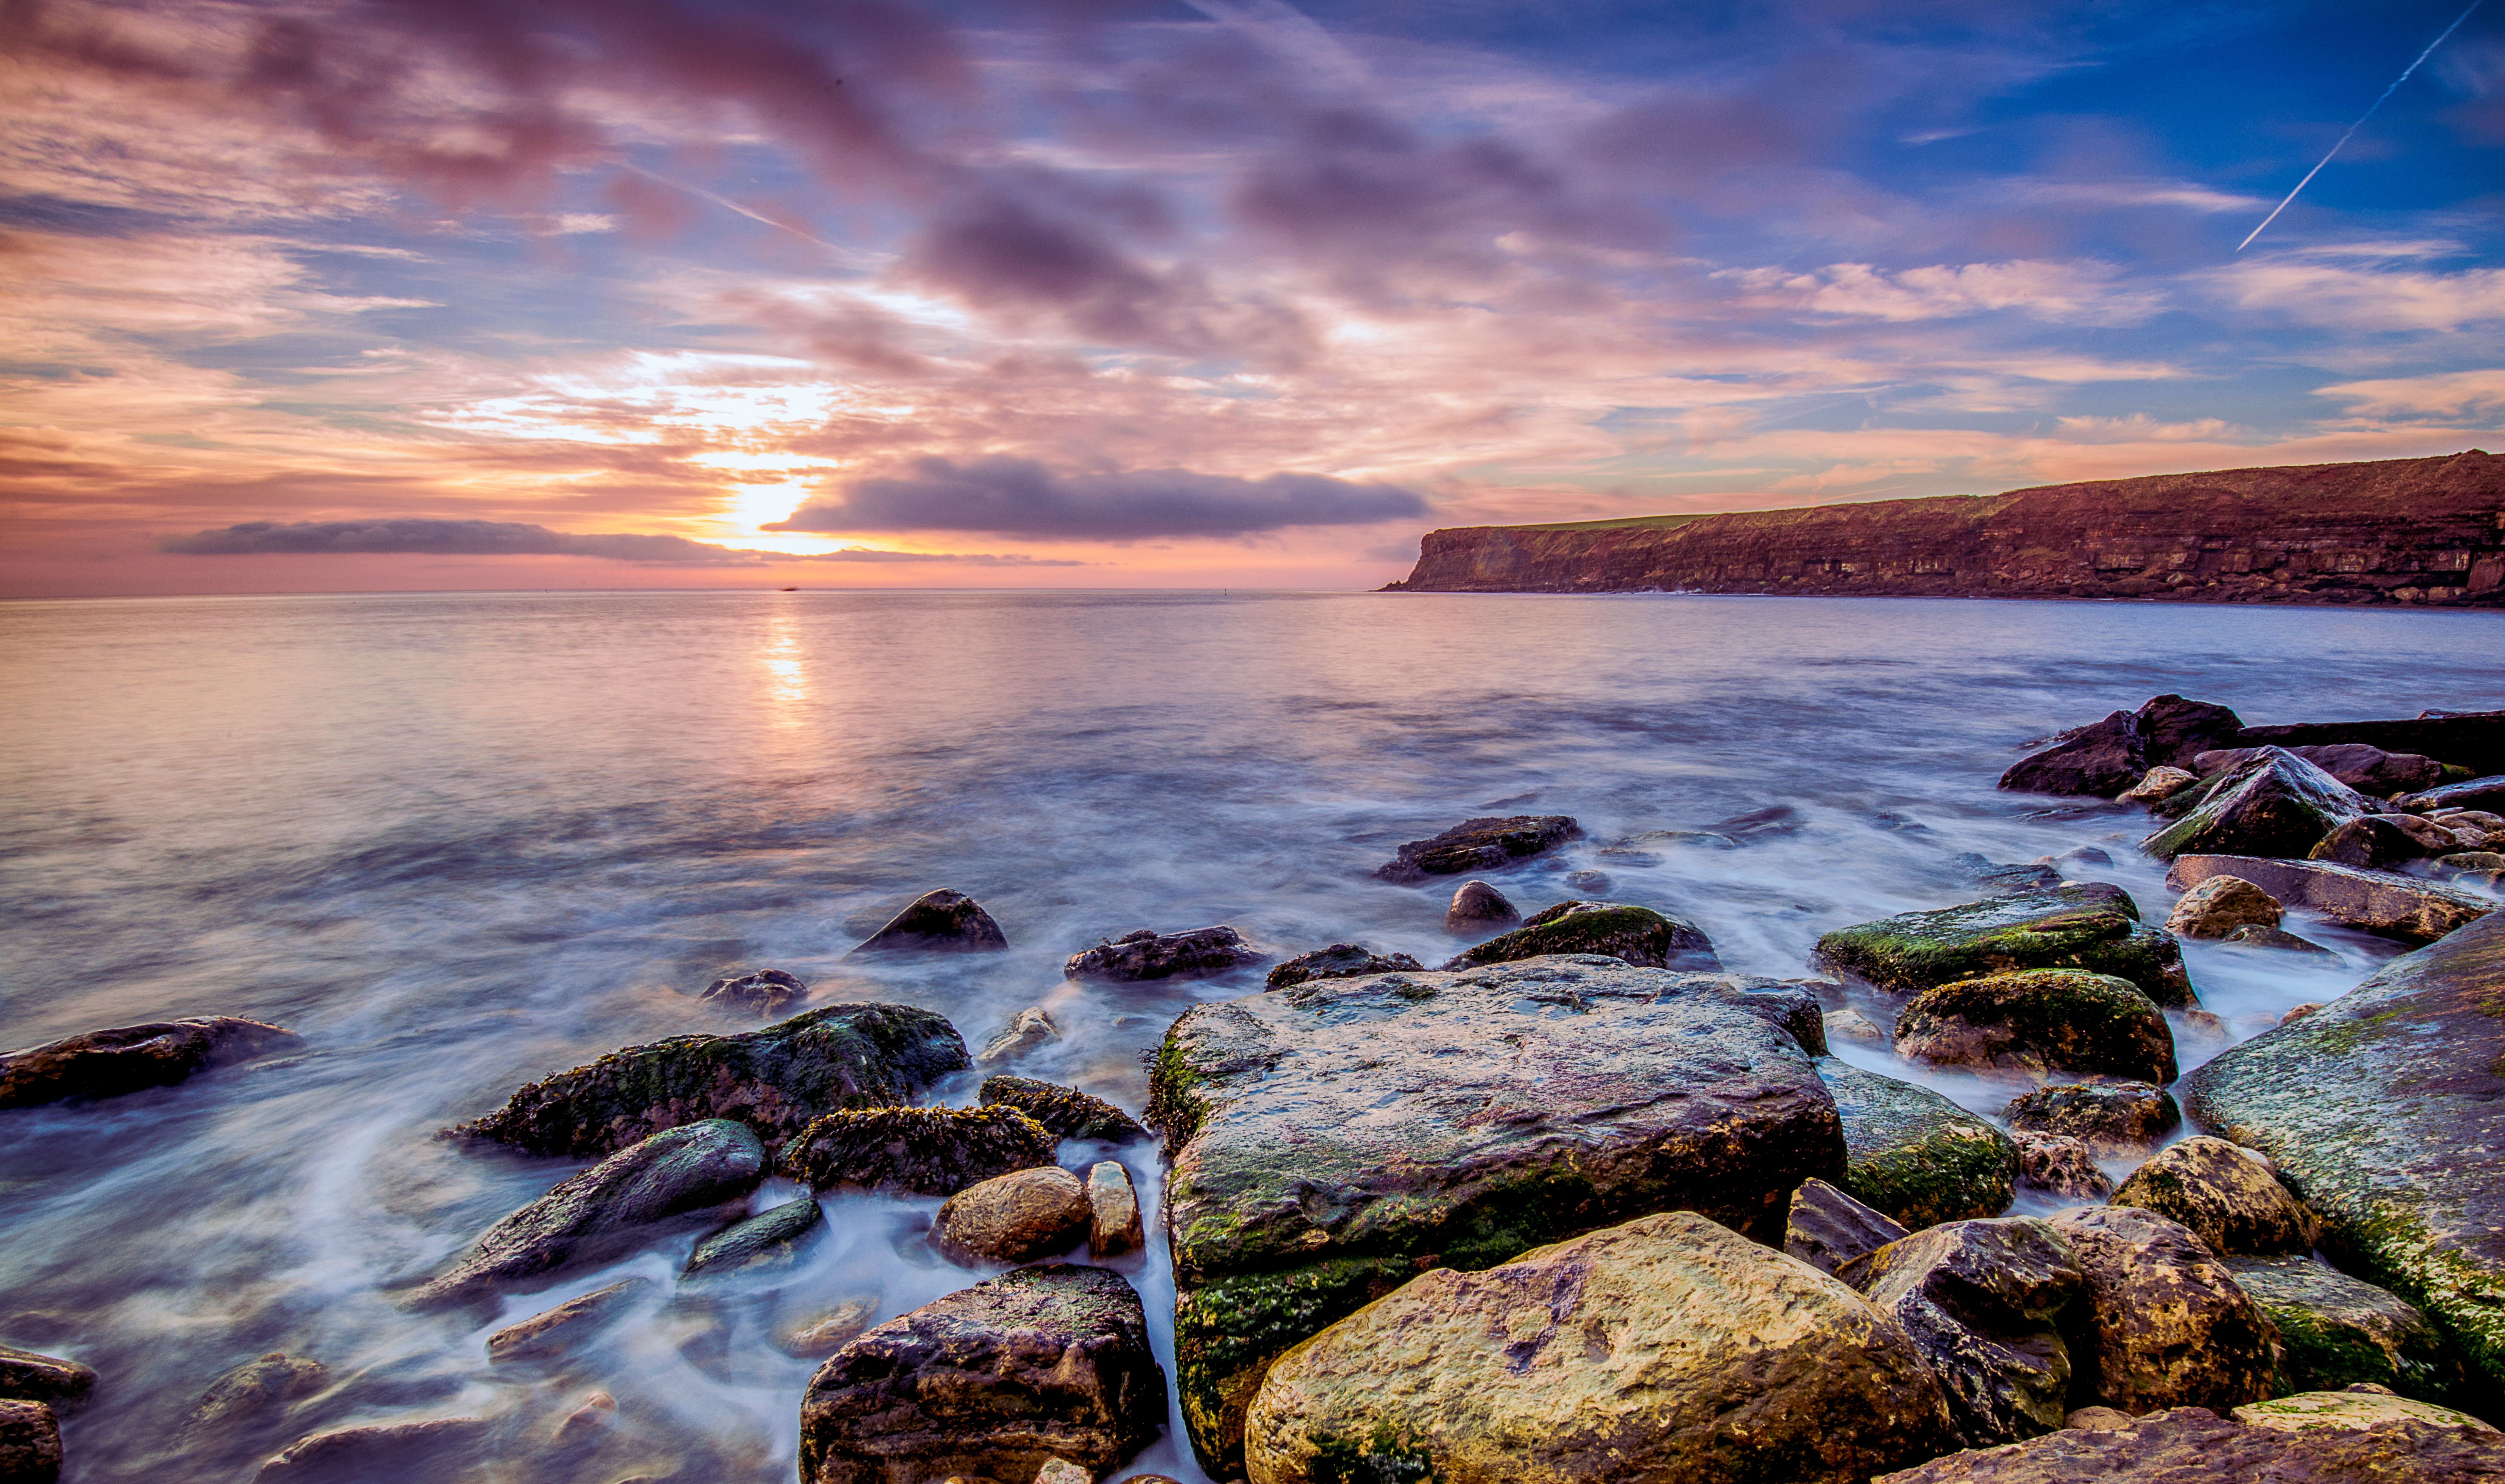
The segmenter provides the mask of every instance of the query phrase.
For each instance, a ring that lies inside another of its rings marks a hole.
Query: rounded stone
[[[2021,1095],[2008,1104],[2004,1116],[2011,1130],[2070,1137],[2084,1141],[2095,1154],[2108,1156],[2136,1155],[2146,1151],[2182,1124],[2180,1110],[2171,1094],[2154,1083],[2128,1079],[2066,1084],[2038,1088]]]
[[[2155,1213],[2134,1207],[2074,1207],[2048,1219],[2088,1279],[2083,1302],[2064,1318],[2064,1327],[2081,1396],[2135,1415],[2168,1407],[2198,1406],[2220,1412],[2270,1395],[2278,1357],[2276,1329],[2211,1250],[2188,1229]]]
[[[939,1209],[933,1227],[934,1244],[955,1260],[1017,1263],[1073,1247],[1086,1236],[1094,1212],[1086,1189],[1077,1177],[1056,1166],[1016,1171],[978,1183],[950,1197]]]
[[[2240,926],[2278,927],[2283,914],[2282,904],[2260,887],[2234,875],[2216,875],[2200,882],[2175,904],[2164,926],[2183,937],[2206,939],[2224,938]]]
[[[2196,1135],[2160,1151],[2140,1166],[2112,1195],[2111,1205],[2151,1210],[2189,1228],[2220,1255],[2269,1255],[2309,1251],[2313,1243],[2313,1222],[2262,1159],[2225,1140]]]
[[[1898,1015],[1896,1052],[1917,1061],[2035,1074],[2054,1072],[2104,1075],[2158,1083],[2171,1082],[2178,1072],[2170,1028],[2158,1006],[2127,979],[2074,970],[2035,970],[1993,974],[1943,985],[1920,993]]]
[[[1497,888],[1484,880],[1472,880],[1464,883],[1455,891],[1445,914],[1445,926],[1450,932],[1468,933],[1494,927],[1507,927],[1520,922],[1520,910]]]

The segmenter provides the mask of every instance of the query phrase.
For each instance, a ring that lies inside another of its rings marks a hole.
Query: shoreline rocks
[[[1817,1062],[1817,1073],[1836,1102],[1847,1148],[1847,1165],[1836,1184],[1849,1197],[1914,1230],[1965,1219],[1996,1217],[2010,1205],[2019,1153],[2007,1135],[1937,1092],[1822,1056]]]
[[[978,902],[956,890],[943,888],[929,892],[908,904],[851,951],[855,954],[974,952],[1005,951],[1009,944],[998,924]]]
[[[1472,818],[1427,839],[1399,845],[1394,859],[1374,870],[1376,878],[1396,884],[1416,884],[1435,875],[1452,875],[1499,869],[1549,851],[1581,834],[1579,826],[1571,816],[1519,816]]]
[[[727,1009],[771,1018],[807,999],[808,988],[802,980],[787,972],[769,969],[713,981],[699,997],[699,1001]]]
[[[2081,1396],[2135,1415],[2169,1407],[2195,1405],[2221,1410],[2268,1396],[2274,1375],[2278,1335],[2268,1318],[2236,1284],[2230,1271],[2195,1234],[2159,1215],[2135,1207],[2072,1207],[2047,1220],[2087,1278],[2083,1301],[2064,1317],[2064,1332]]]
[[[1477,932],[1490,927],[1508,927],[1521,921],[1519,909],[1496,886],[1481,880],[1471,880],[1457,888],[1446,909],[1444,925],[1448,933],[1463,934]]]
[[[934,1246],[956,1262],[1017,1264],[1072,1248],[1086,1236],[1092,1218],[1092,1205],[1085,1186],[1070,1172],[1051,1165],[1015,1171],[971,1184],[948,1198],[935,1218],[931,1233]]]
[[[1822,1180],[1810,1179],[1796,1188],[1787,1212],[1782,1246],[1784,1254],[1826,1273],[1857,1290],[1867,1290],[1871,1259],[1886,1246],[1911,1234],[1905,1226]]]
[[[2221,873],[2246,879],[2287,905],[2304,907],[2344,926],[2416,944],[2433,941],[2493,912],[2498,902],[2428,881],[2365,870],[2325,862],[2274,860],[2246,856],[2185,854],[2174,859],[2168,875],[2169,885],[2185,891]]]
[[[2144,1161],[2116,1191],[2108,1204],[2152,1210],[2186,1227],[2221,1256],[2265,1256],[2311,1252],[2314,1234],[2311,1219],[2261,1160],[2227,1141],[2198,1134],[2170,1146]]]
[[[195,1074],[281,1052],[302,1049],[303,1038],[280,1027],[240,1017],[204,1016],[145,1023],[84,1033],[0,1056],[0,1110],[32,1107],[79,1098],[100,1100],[183,1082]]]
[[[2188,1405],[2092,1429],[2076,1428],[2020,1443],[1954,1454],[1903,1471],[1879,1476],[1873,1484],[2200,1484],[2246,1480],[2325,1481],[2408,1480],[2412,1484],[2487,1484],[2505,1465],[2505,1449],[2464,1429],[2402,1418],[2370,1431],[2328,1426],[2298,1431],[2247,1425]]]
[[[1148,1138],[1148,1131],[1122,1110],[1084,1091],[1032,1078],[997,1074],[982,1082],[978,1096],[980,1105],[1011,1107],[1035,1119],[1056,1138],[1120,1143]]]
[[[1901,1057],[1933,1064],[2033,1074],[2099,1074],[2155,1083],[2172,1082],[2178,1071],[2171,1030],[2161,1008],[2130,981],[2109,975],[2066,970],[2029,970],[1993,974],[1924,989],[1904,1007],[1895,1026],[1895,1049]]]
[[[817,1118],[782,1149],[779,1166],[784,1173],[819,1191],[849,1185],[947,1196],[977,1183],[1018,1170],[1052,1165],[1058,1141],[1043,1125],[1019,1109],[1004,1104],[971,1109],[890,1108],[839,1112]]]
[[[1571,901],[1557,903],[1533,916],[1520,928],[1471,947],[1440,967],[1448,972],[1556,954],[1599,955],[1622,960],[1638,967],[1710,972],[1719,972],[1721,965],[1707,936],[1693,924],[1641,906],[1608,902]]]
[[[2069,1409],[2072,1362],[2057,1323],[2083,1293],[2086,1276],[2049,1225],[2040,1219],[2019,1219],[1956,1220],[1916,1232],[1882,1249],[1872,1259],[1866,1291],[1874,1307],[1896,1322],[1941,1384],[1956,1427],[1969,1446],[1990,1446],[2057,1431]]]
[[[2358,1383],[2379,1385],[2422,1401],[2453,1405],[2470,1400],[2459,1360],[2452,1356],[2436,1327],[2419,1309],[2387,1290],[2346,1275],[2310,1255],[2229,1258],[2225,1262],[2238,1283],[2278,1328],[2284,1351],[2283,1373],[2297,1391],[2335,1391]]]
[[[2181,854],[2226,854],[2276,857],[2301,857],[2339,827],[2378,811],[2378,805],[2301,758],[2278,748],[2264,748],[2258,758],[2212,780],[2184,815],[2140,842],[2141,851],[2164,861]],[[2175,799],[2194,796],[2187,791]]]
[[[2101,721],[2063,734],[2053,745],[2009,766],[1996,785],[2006,791],[2110,797],[2143,778],[2152,767],[2175,763],[2240,733],[2241,722],[2231,709],[2169,694],[2155,697],[2134,712],[2113,712]]]
[[[1424,964],[1408,954],[1380,955],[1358,944],[1339,943],[1297,956],[1272,968],[1265,978],[1265,988],[1276,990],[1316,978],[1357,977],[1377,973],[1424,970]]]
[[[1205,977],[1262,963],[1270,956],[1246,942],[1234,928],[1223,924],[1162,935],[1143,928],[1070,956],[1063,969],[1064,977],[1128,982]]]
[[[827,1225],[823,1209],[814,1197],[803,1197],[744,1219],[705,1238],[695,1246],[682,1271],[682,1283],[706,1283],[733,1276],[779,1269],[794,1265],[803,1250],[826,1233]]]
[[[2078,969],[2127,979],[2162,1007],[2196,1003],[2172,934],[2141,924],[2137,906],[2123,889],[2102,883],[2084,883],[1940,908],[1908,912],[1829,932],[1817,941],[1816,955],[1822,964],[1889,990],[1912,994],[1954,981],[2016,970]]]
[[[2282,903],[2259,887],[2238,876],[2219,874],[2203,879],[2179,900],[2166,920],[2166,929],[2183,938],[2225,938],[2246,925],[2276,930],[2283,916]]]

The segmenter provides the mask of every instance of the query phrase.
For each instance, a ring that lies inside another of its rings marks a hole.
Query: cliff
[[[1981,497],[1958,496],[1559,525],[1446,528],[1426,535],[1414,573],[1384,590],[1586,592],[1666,590],[1725,593],[2162,598],[2178,600],[2505,607],[2505,459],[2474,449],[2451,457],[2209,472],[2036,487]]]

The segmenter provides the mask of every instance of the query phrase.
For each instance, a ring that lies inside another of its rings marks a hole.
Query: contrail
[[[2270,225],[2363,124],[2432,53],[2485,0],[2472,0],[2471,5],[2425,49],[2340,138],[2322,159],[2235,250],[2239,254]]]

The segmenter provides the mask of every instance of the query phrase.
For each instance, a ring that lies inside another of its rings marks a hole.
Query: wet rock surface
[[[56,1410],[71,1410],[87,1399],[95,1386],[96,1374],[91,1368],[76,1360],[0,1345],[0,1398],[43,1401]]]
[[[2244,1294],[2221,1260],[2189,1230],[2153,1213],[2132,1207],[2072,1208],[2049,1219],[2049,1224],[2087,1279],[2083,1298],[2064,1315],[2063,1326],[2073,1371],[2075,1403],[2099,1402],[2135,1415],[2168,1407],[2204,1406],[2221,1410],[2268,1396],[2275,1369],[2276,1333],[2266,1315]]]
[[[282,1028],[238,1016],[202,1016],[99,1030],[0,1055],[0,1109],[30,1107],[75,1099],[108,1099],[187,1080],[196,1073],[303,1047],[303,1039]]]
[[[2277,927],[2282,917],[2282,903],[2253,883],[2231,875],[2215,875],[2202,881],[2176,902],[2166,923],[2167,930],[2186,938],[2222,938],[2244,926]]]
[[[938,1078],[969,1066],[965,1044],[945,1018],[928,1010],[886,1003],[828,1006],[754,1032],[731,1036],[688,1035],[623,1048],[588,1064],[524,1085],[496,1113],[451,1129],[448,1134],[502,1143],[533,1154],[585,1157],[612,1153],[670,1127],[727,1117],[748,1126],[771,1147],[778,1147],[822,1113],[838,1109],[907,1103]]]
[[[976,1183],[1014,1171],[1052,1164],[1058,1141],[1031,1115],[1011,1106],[996,1105],[973,1109],[891,1108],[830,1113],[813,1122],[782,1151],[780,1169],[819,1191],[848,1185],[924,1194],[949,1195]]]
[[[2173,1081],[2177,1069],[2171,1030],[2160,1008],[2129,981],[2108,975],[2072,971],[2037,970],[2002,973],[1942,985],[1923,992],[1905,1007],[1896,1024],[1896,1051],[1905,1058],[1935,1064],[2035,1074],[2059,1073],[2097,1074],[2160,1083]]]
[[[1882,1248],[1910,1234],[1907,1228],[1883,1213],[1865,1205],[1825,1181],[1807,1180],[1794,1191],[1786,1216],[1782,1252],[1858,1290],[1866,1290],[1871,1259]]]
[[[2179,889],[2188,889],[2215,874],[2231,873],[2254,882],[2288,905],[2307,908],[2340,925],[2418,944],[2434,940],[2494,911],[2496,901],[2437,883],[2320,862],[2265,860],[2240,856],[2185,855],[2175,858],[2167,880]]]
[[[988,1040],[973,1060],[976,1066],[989,1067],[1012,1063],[1060,1040],[1060,1029],[1047,1010],[1038,1006],[1020,1009],[1003,1029]]]
[[[1118,1162],[1107,1160],[1090,1168],[1085,1186],[1090,1212],[1088,1237],[1091,1257],[1100,1261],[1140,1251],[1146,1241],[1138,1196],[1127,1168]]]
[[[2115,1193],[2110,1204],[2152,1210],[2188,1228],[2220,1256],[2283,1254],[2310,1251],[2313,1245],[2311,1221],[2265,1162],[2225,1140],[2196,1135],[2165,1148],[2141,1164]]]
[[[1210,976],[1259,964],[1270,956],[1247,943],[1233,927],[1220,924],[1166,935],[1144,928],[1070,956],[1064,967],[1065,977],[1131,982]]]
[[[730,1010],[772,1017],[804,1001],[809,993],[805,982],[787,972],[769,969],[713,981],[700,996],[700,1001]]]
[[[2080,1138],[2023,1130],[2011,1133],[2018,1153],[2019,1181],[2024,1185],[2052,1194],[2081,1200],[2102,1200],[2111,1194],[2112,1182],[2097,1164],[2091,1147]]]
[[[2117,802],[2152,803],[2170,797],[2198,781],[2198,775],[2188,769],[2168,765],[2161,765],[2149,769],[2136,784],[2115,796]]]
[[[2144,1154],[2182,1124],[2180,1109],[2171,1093],[2149,1081],[2121,1079],[2044,1086],[2017,1096],[2008,1104],[2003,1116],[2011,1130],[2079,1138],[2098,1155],[2116,1156]]]
[[[2460,843],[2450,831],[2413,817],[2367,816],[2346,822],[2328,833],[2307,855],[2307,859],[2364,868],[2395,866],[2460,848]]]
[[[942,888],[929,892],[908,904],[852,951],[870,954],[987,951],[1002,951],[1008,946],[1005,934],[986,910],[972,899],[955,890]]]
[[[1399,846],[1394,859],[1373,872],[1380,880],[1411,885],[1435,875],[1450,875],[1499,869],[1551,850],[1582,833],[1571,816],[1519,816],[1471,818],[1429,838]]]
[[[2423,814],[2452,809],[2505,811],[2505,775],[2489,775],[2437,787],[2405,796],[2397,801],[2401,806]]]
[[[978,1097],[983,1106],[1006,1106],[1027,1113],[1057,1138],[1124,1143],[1147,1137],[1147,1131],[1127,1113],[1111,1103],[1080,1090],[1032,1078],[998,1074],[983,1080]]]
[[[177,1437],[190,1444],[212,1447],[227,1445],[239,1434],[268,1431],[281,1424],[290,1403],[323,1389],[329,1378],[328,1368],[317,1360],[274,1351],[226,1370],[206,1387],[181,1425]]]
[[[2219,1484],[2225,1480],[2268,1481],[2272,1484],[2372,1484],[2404,1479],[2414,1484],[2490,1484],[2505,1471],[2505,1450],[2466,1430],[2406,1420],[2365,1432],[2346,1428],[2300,1431],[2242,1425],[2202,1407],[2186,1407],[2130,1420],[2128,1427],[2074,1429],[2001,1448],[1957,1453],[1900,1472],[1882,1475],[1873,1484]]]
[[[1910,912],[1831,932],[1817,939],[1818,960],[1886,989],[1913,993],[1953,981],[2015,970],[2071,968],[2127,978],[2159,1005],[2188,1005],[2193,999],[2178,944],[2170,934],[2141,925],[2137,906],[2123,889],[2102,883],[2080,883],[2042,893],[2019,894],[1949,907]]]
[[[1592,901],[1559,902],[1533,916],[1520,928],[1474,946],[1441,967],[1450,971],[1556,954],[1589,954],[1615,958],[1639,967],[1707,972],[1719,971],[1720,963],[1708,936],[1691,923],[1638,905]]]
[[[2412,753],[2389,752],[2363,742],[2291,746],[2285,751],[2316,766],[2346,787],[2378,798],[2435,786],[2443,776],[2444,764],[2433,758]],[[2234,769],[2259,760],[2265,750],[2262,746],[2206,751],[2192,758],[2193,766],[2203,777]]]
[[[2253,951],[2294,954],[2340,963],[2340,956],[2331,950],[2301,936],[2279,929],[2246,926],[2234,929],[2224,940],[2228,945]]]
[[[1497,888],[1486,881],[1472,880],[1457,888],[1446,911],[1444,920],[1447,931],[1463,935],[1494,927],[1505,927],[1520,922],[1520,910]]]
[[[1301,954],[1270,969],[1265,981],[1267,989],[1280,989],[1314,978],[1354,977],[1376,973],[1423,970],[1426,966],[1408,954],[1380,955],[1360,945],[1342,943]]]
[[[2152,698],[2135,712],[2114,712],[2103,720],[2063,735],[2055,744],[2010,766],[1997,782],[2000,789],[2020,792],[2109,797],[2135,785],[2152,767],[2188,762],[2196,753],[2229,743],[2241,733],[2241,722],[2231,709],[2169,694]]]
[[[2227,1265],[2240,1287],[2277,1326],[2284,1350],[2284,1382],[2301,1391],[2335,1391],[2358,1383],[2383,1386],[2402,1396],[2443,1404],[2466,1404],[2472,1399],[2461,1366],[2423,1312],[2387,1290],[2346,1275],[2309,1255],[2227,1258]]]
[[[1292,1351],[1272,1367],[1250,1412],[1245,1461],[1252,1484],[1390,1479],[1504,1479],[1545,1484],[1601,1479],[1772,1479],[1843,1482],[1952,1446],[1938,1386],[1902,1334],[1844,1285],[1693,1214],[1656,1215],[1534,1252],[1486,1272],[1435,1269]]]
[[[1880,1251],[1871,1261],[1867,1292],[1874,1307],[1897,1322],[1942,1385],[1958,1431],[1969,1446],[1991,1446],[2059,1430],[2069,1408],[2072,1365],[2057,1322],[2081,1294],[2086,1277],[2052,1228],[2040,1220],[2022,1219],[1953,1221],[1912,1234]]]
[[[833,1355],[813,1377],[801,1404],[799,1476],[804,1484],[922,1484],[953,1473],[1010,1481],[1031,1479],[1053,1458],[1065,1459],[1098,1474],[1116,1466],[1155,1436],[1166,1416],[1166,1382],[1149,1350],[1144,1309],[1128,1283],[1106,1269],[1053,1263],[1022,1268],[955,1292],[866,1331]]]
[[[492,1363],[554,1360],[580,1348],[648,1295],[653,1287],[650,1280],[633,1277],[576,1297],[489,1334],[484,1346]]]
[[[805,1198],[777,1206],[737,1222],[698,1242],[682,1272],[686,1280],[706,1282],[737,1275],[776,1270],[794,1264],[805,1248],[826,1233],[824,1211],[815,1198]]]
[[[2426,1423],[2494,1435],[2498,1431],[2476,1417],[2454,1409],[2390,1395],[2378,1388],[2362,1386],[2341,1391],[2313,1391],[2240,1406],[2231,1413],[2234,1420],[2248,1426],[2308,1432],[2333,1430],[2367,1431],[2396,1421]]]
[[[1093,1209],[1083,1183],[1067,1170],[1049,1166],[1012,1172],[974,1184],[948,1198],[935,1216],[931,1235],[935,1246],[954,1260],[966,1263],[994,1262],[1013,1265],[1072,1248],[1087,1236]]]
[[[2165,861],[2186,853],[2302,857],[2337,827],[2358,817],[2378,812],[2379,805],[2301,758],[2277,748],[2268,748],[2258,758],[2217,776],[2183,816],[2140,842],[2142,851]]]
[[[0,1398],[0,1479],[13,1484],[52,1484],[58,1478],[63,1459],[57,1421],[53,1410],[44,1402],[28,1399]]]
[[[1857,1068],[1830,1056],[1817,1062],[1818,1074],[1835,1099],[1847,1145],[1847,1164],[1839,1187],[1853,1198],[1912,1229],[1971,1218],[1997,1216],[2011,1201],[2018,1152],[2006,1134],[1931,1089]]]
[[[493,1432],[493,1424],[479,1417],[444,1417],[339,1428],[302,1437],[268,1460],[254,1476],[255,1484],[363,1484],[381,1478],[435,1484],[460,1477],[478,1458]]]

